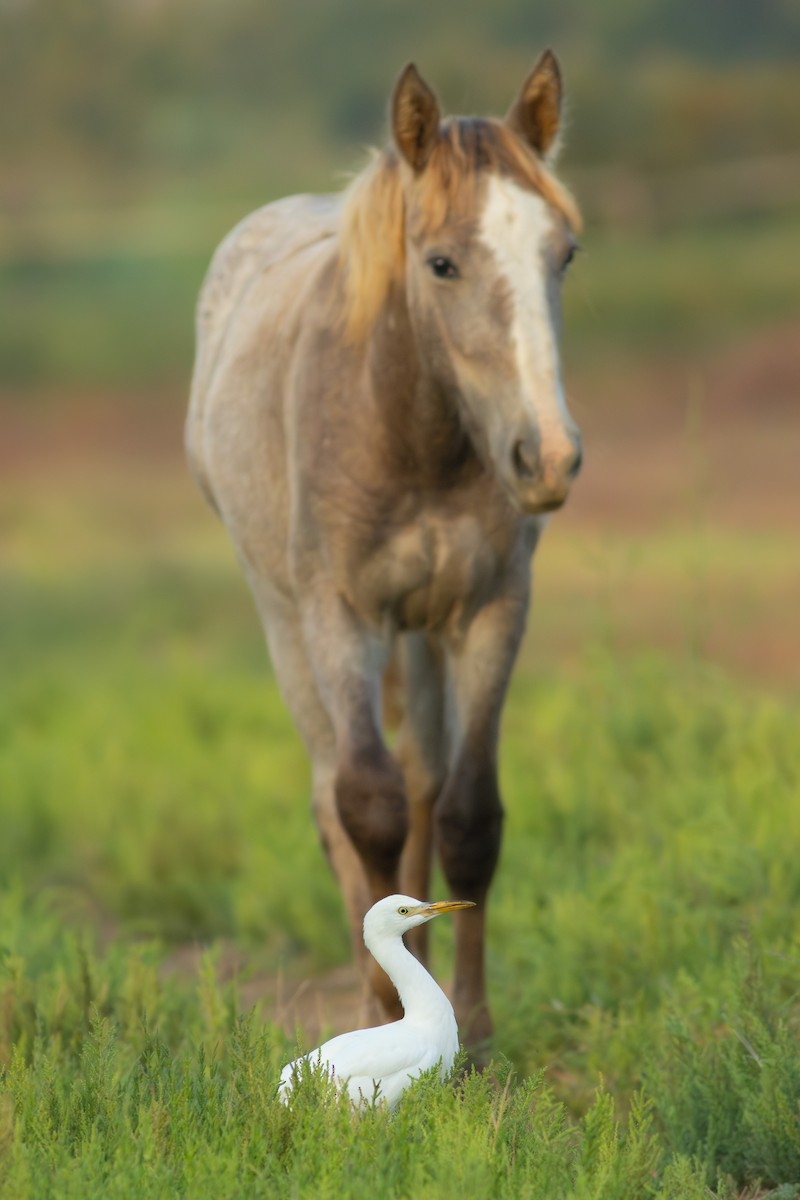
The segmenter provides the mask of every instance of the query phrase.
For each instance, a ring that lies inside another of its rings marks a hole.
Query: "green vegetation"
[[[799,922],[797,703],[765,696],[703,665],[691,639],[671,660],[617,650],[603,614],[570,671],[523,659],[507,712],[502,752],[508,832],[491,910],[489,977],[497,1025],[495,1073],[445,1088],[422,1083],[393,1120],[378,1111],[355,1124],[344,1107],[322,1103],[313,1085],[291,1113],[273,1101],[277,1069],[294,1049],[268,1008],[250,1013],[239,997],[248,981],[281,972],[296,980],[349,957],[339,896],[318,848],[307,806],[308,765],[269,674],[258,625],[222,539],[192,540],[190,523],[151,543],[165,499],[156,489],[135,515],[149,557],[135,564],[125,546],[107,547],[104,522],[123,527],[105,503],[75,521],[40,496],[4,578],[0,632],[6,674],[0,709],[0,790],[5,815],[0,850],[0,1188],[16,1196],[283,1195],[497,1195],[543,1197],[734,1197],[757,1181],[788,1200],[800,1175]],[[649,546],[653,577],[682,580],[682,543]],[[564,617],[545,591],[533,637],[546,639]],[[245,965],[231,984],[218,983],[219,955],[233,947]],[[579,571],[586,547],[561,540],[558,571]],[[198,974],[177,964],[187,940],[208,947]],[[451,942],[440,928],[434,940],[435,971],[446,978]],[[784,553],[758,554],[762,572],[781,574]],[[713,569],[734,569],[746,549],[726,549]]]
[[[17,1108],[20,1137],[5,1154],[3,1183],[9,1196],[76,1197],[103,1196],[144,1197],[185,1195],[274,1197],[453,1196],[609,1198],[650,1195],[679,1200],[707,1197],[699,1167],[683,1154],[661,1172],[651,1109],[637,1097],[625,1133],[620,1132],[609,1093],[602,1092],[577,1127],[540,1077],[516,1084],[506,1068],[496,1080],[473,1073],[445,1091],[436,1080],[425,1080],[404,1097],[395,1115],[375,1108],[357,1118],[312,1077],[289,1111],[274,1100],[281,1054],[290,1052],[285,1039],[270,1029],[257,1030],[250,1019],[235,1018],[217,992],[207,991],[207,1008],[194,1011],[194,1050],[180,1059],[173,1057],[162,1036],[142,1022],[124,1039],[92,1008],[83,1024],[80,1049],[56,1054],[35,1046],[28,1066],[22,1053],[16,1054],[4,1083]]]
[[[0,318],[4,332],[0,337],[0,348],[7,385],[82,387],[141,387],[156,380],[162,385],[188,379],[194,335],[192,313],[206,263],[179,257],[149,259],[137,254],[66,260],[30,259],[13,261],[0,266]]]

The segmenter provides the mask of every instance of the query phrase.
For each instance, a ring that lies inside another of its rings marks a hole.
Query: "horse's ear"
[[[391,120],[393,137],[399,151],[409,164],[417,171],[422,170],[428,161],[436,140],[440,117],[438,102],[433,92],[419,74],[414,64],[410,62],[400,75],[394,89],[391,105]]]
[[[506,124],[516,133],[531,145],[536,152],[543,157],[554,150],[560,123],[562,92],[561,72],[555,54],[549,49],[544,52],[527,78],[505,118]]]

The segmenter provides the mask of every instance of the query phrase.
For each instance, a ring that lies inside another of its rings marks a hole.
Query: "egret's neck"
[[[388,939],[369,939],[365,938],[367,947],[392,981],[398,992],[406,1018],[413,1021],[437,1020],[444,1016],[452,1015],[452,1007],[445,994],[422,964],[410,953],[399,936]]]

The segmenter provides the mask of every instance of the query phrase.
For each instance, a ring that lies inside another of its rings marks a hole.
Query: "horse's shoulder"
[[[341,198],[335,195],[309,195],[288,196],[261,207],[242,219],[226,236],[215,251],[201,291],[197,315],[199,332],[203,333],[224,319],[228,310],[256,270],[261,273],[317,242],[325,241],[336,235]]]
[[[341,201],[339,196],[302,194],[282,198],[259,208],[241,220],[226,236],[215,253],[210,270],[211,274],[225,273],[242,257],[257,256],[260,265],[269,265],[271,260],[282,258],[315,241],[335,234],[337,228]]]

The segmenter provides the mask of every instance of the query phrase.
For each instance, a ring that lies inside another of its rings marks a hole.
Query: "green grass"
[[[5,382],[14,386],[98,387],[115,383],[131,388],[154,382],[171,383],[188,378],[192,354],[194,304],[213,246],[206,255],[141,256],[122,252],[88,258],[52,259],[48,256],[14,261],[0,267],[3,296],[2,315],[5,332],[0,347]]]
[[[392,1117],[378,1107],[356,1117],[319,1081],[308,1079],[290,1110],[273,1099],[284,1041],[273,1029],[258,1030],[251,1019],[237,1019],[220,1005],[217,1019],[208,1011],[197,1018],[192,1051],[176,1059],[160,1034],[142,1022],[132,1038],[123,1040],[92,1008],[79,1049],[59,1055],[36,1045],[29,1064],[20,1052],[13,1059],[4,1084],[15,1110],[4,1166],[5,1195],[83,1197],[98,1194],[115,1197],[191,1196],[314,1197],[407,1196],[589,1197],[607,1198],[651,1195],[685,1200],[707,1196],[697,1169],[686,1156],[677,1156],[655,1183],[660,1159],[650,1107],[638,1097],[625,1131],[620,1131],[609,1094],[602,1091],[582,1122],[575,1125],[539,1076],[522,1083],[472,1073],[447,1090],[429,1078],[405,1096]]]
[[[307,803],[308,766],[270,675],[261,636],[240,578],[213,540],[176,554],[168,539],[138,562],[96,532],[73,539],[66,505],[58,539],[16,546],[0,595],[0,649],[5,666],[0,708],[0,881],[0,1188],[6,1196],[386,1196],[731,1197],[759,1182],[787,1200],[800,1177],[800,902],[797,701],[757,691],[705,665],[691,640],[673,657],[618,652],[602,621],[569,669],[526,653],[512,689],[504,728],[502,770],[508,812],[505,845],[491,905],[489,979],[496,1026],[496,1072],[444,1088],[422,1083],[393,1119],[378,1111],[354,1123],[345,1106],[323,1103],[312,1085],[291,1112],[274,1103],[276,1072],[294,1048],[265,1012],[243,1013],[236,986],[216,982],[217,945],[234,945],[246,963],[239,980],[280,969],[296,979],[349,958],[342,906],[315,839]],[[164,969],[187,940],[209,947],[199,974]],[[647,569],[671,577],[676,551],[665,540]],[[435,929],[436,973],[449,973],[449,930]],[[558,619],[544,594],[541,617],[545,633]]]

